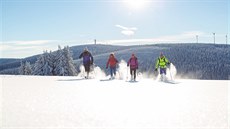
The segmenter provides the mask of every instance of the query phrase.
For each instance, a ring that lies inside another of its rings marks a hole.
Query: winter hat
[[[88,51],[88,48],[86,47],[85,46],[84,51]]]
[[[110,55],[110,56],[114,56],[114,55],[113,51]]]
[[[162,53],[161,51],[160,56],[163,56],[163,52]]]

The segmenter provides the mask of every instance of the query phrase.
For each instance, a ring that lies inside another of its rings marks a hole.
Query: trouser
[[[116,67],[110,67],[110,73],[111,77],[116,76]]]
[[[166,79],[166,75],[165,77],[166,73],[166,68],[160,68],[161,81],[165,81]]]
[[[89,76],[90,68],[90,63],[85,63],[87,64],[84,64],[85,71],[87,74],[87,78]]]
[[[130,70],[131,78],[134,74],[134,81],[136,78],[136,69],[134,69],[130,68]]]
[[[166,76],[166,68],[160,68],[160,74],[165,74]]]

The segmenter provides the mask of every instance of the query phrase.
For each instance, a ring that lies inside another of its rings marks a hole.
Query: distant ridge
[[[140,64],[139,67],[139,71],[148,73],[152,73],[154,69],[155,61],[158,57],[160,52],[163,52],[170,61],[176,66],[179,77],[180,76],[183,78],[204,79],[223,80],[228,80],[230,75],[230,45],[218,44],[214,45],[205,43],[206,44],[187,43],[179,44],[168,44],[164,44],[142,45],[122,46],[110,45],[97,44],[74,46],[70,47],[71,52],[72,50],[73,58],[77,66],[81,65],[81,61],[77,58],[86,46],[89,49],[93,55],[95,60],[95,64],[105,70],[105,65],[110,52],[114,52],[116,57],[120,60],[124,60],[127,61],[132,53],[135,53],[137,56]],[[20,65],[20,61],[27,61],[34,65],[39,55],[34,56],[29,57],[22,59],[0,59],[0,74],[18,74],[17,69]]]

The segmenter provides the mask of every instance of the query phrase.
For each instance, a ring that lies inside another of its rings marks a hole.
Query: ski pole
[[[129,67],[127,65],[127,71],[126,78],[126,82],[128,79],[128,69]]]

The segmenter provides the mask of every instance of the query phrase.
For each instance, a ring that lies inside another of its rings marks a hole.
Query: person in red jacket
[[[136,81],[136,69],[138,69],[138,62],[137,58],[134,53],[133,53],[127,64],[127,66],[131,66],[130,67],[131,81],[132,80]]]
[[[108,60],[106,65],[106,69],[108,69],[108,65],[110,68],[110,72],[111,78],[109,79],[114,79],[116,75],[116,68],[118,61],[115,57],[113,53],[111,53]]]

